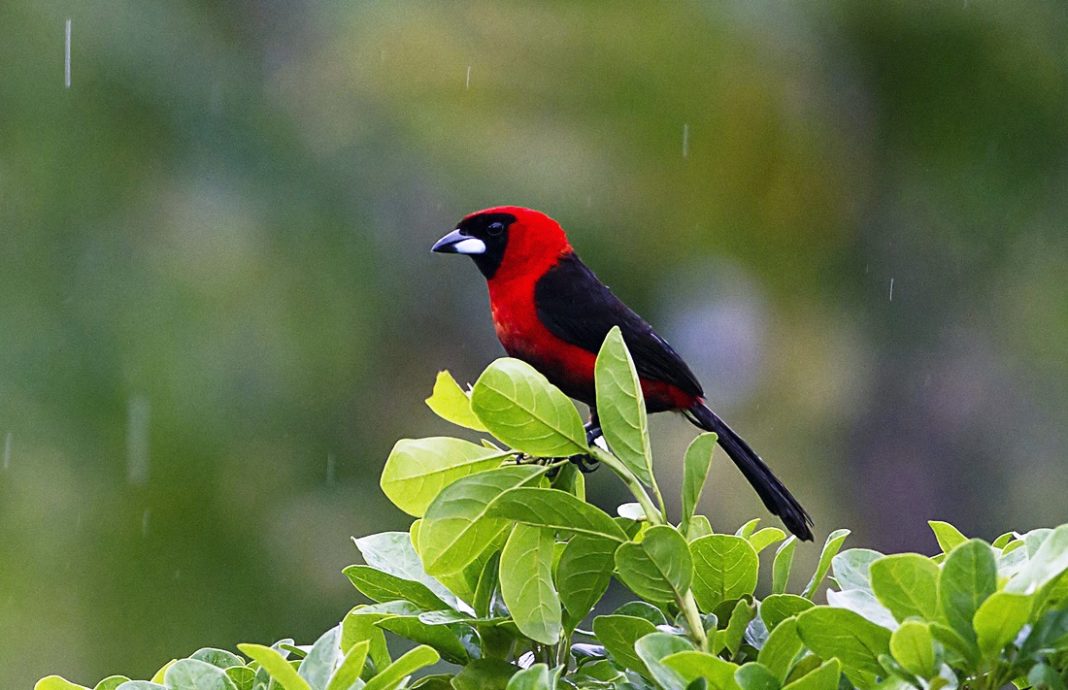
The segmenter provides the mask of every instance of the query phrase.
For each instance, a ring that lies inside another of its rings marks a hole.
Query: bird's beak
[[[458,229],[449,233],[437,241],[432,248],[432,252],[445,253],[454,253],[470,255],[477,255],[484,254],[487,249],[486,244],[482,240],[462,234]]]

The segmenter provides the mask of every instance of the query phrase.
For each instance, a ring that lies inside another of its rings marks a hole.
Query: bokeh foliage
[[[932,549],[922,520],[936,514],[989,539],[997,527],[1063,523],[1065,410],[1068,405],[1068,232],[1068,56],[1063,47],[1068,11],[1062,2],[710,3],[619,5],[598,3],[174,2],[16,0],[0,4],[0,437],[5,468],[0,471],[0,686],[25,687],[46,671],[93,678],[115,668],[143,674],[183,648],[320,632],[348,605],[337,546],[347,537],[403,525],[374,487],[379,462],[395,437],[442,428],[409,404],[441,365],[472,377],[497,354],[476,272],[426,251],[466,211],[504,201],[540,207],[563,221],[586,260],[690,358],[721,412],[748,436],[818,518],[819,525],[854,524],[860,541],[885,549]],[[756,502],[739,477],[715,472],[704,506],[729,525],[751,514]],[[657,447],[678,458],[690,433],[683,422],[660,417],[651,420]],[[72,88],[63,89],[63,22],[72,19]]]

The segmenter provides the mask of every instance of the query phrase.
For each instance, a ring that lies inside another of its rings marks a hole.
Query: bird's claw
[[[601,465],[598,461],[590,455],[583,454],[581,455],[572,456],[568,459],[584,474],[588,474],[593,472]]]

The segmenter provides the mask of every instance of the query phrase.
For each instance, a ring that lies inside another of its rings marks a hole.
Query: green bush
[[[479,444],[446,437],[399,441],[387,459],[380,484],[389,499],[415,519],[409,532],[380,533],[355,540],[365,563],[344,569],[354,586],[373,603],[357,606],[313,644],[238,645],[242,655],[208,648],[167,664],[149,682],[114,676],[95,685],[96,690],[378,690],[397,688],[539,690],[558,688],[772,690],[833,690],[837,688],[1000,688],[1005,686],[1064,689],[1068,663],[1068,526],[1002,535],[991,543],[965,537],[947,523],[931,522],[943,554],[882,554],[865,548],[840,551],[849,531],[834,531],[826,540],[815,572],[799,595],[785,592],[797,542],[779,529],[750,521],[734,534],[714,533],[706,517],[694,514],[716,442],[712,434],[699,435],[685,454],[681,521],[670,523],[653,469],[644,405],[633,364],[617,330],[607,338],[596,363],[598,408],[608,449],[588,445],[579,413],[571,402],[526,363],[502,358],[485,370],[469,394],[443,371],[427,403],[441,418],[492,437]],[[587,454],[609,468],[635,496],[615,517],[585,501],[584,477],[568,457]],[[614,577],[637,599],[585,623]],[[778,544],[771,559],[771,592],[755,599],[761,554]],[[37,683],[37,690],[82,689],[54,675]],[[813,600],[829,573],[834,583],[823,606]],[[402,640],[408,650],[395,659],[386,639]]]

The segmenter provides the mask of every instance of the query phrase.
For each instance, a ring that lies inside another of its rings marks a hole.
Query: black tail
[[[700,428],[717,434],[719,443],[756,491],[769,511],[778,516],[792,533],[802,540],[810,541],[814,538],[811,529],[812,519],[800,504],[751,447],[701,401],[686,411],[687,418]]]

